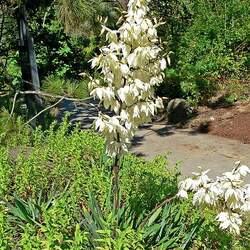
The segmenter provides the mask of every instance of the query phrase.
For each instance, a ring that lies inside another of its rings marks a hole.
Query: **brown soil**
[[[25,158],[28,158],[32,151],[32,148],[30,147],[24,147],[24,148],[20,146],[17,147],[9,150],[9,156],[11,161],[16,162],[17,159],[22,152],[22,156],[23,154]]]
[[[245,103],[237,103],[233,106],[227,108],[223,107],[214,108],[200,107],[198,110],[198,115],[188,123],[188,126],[197,130],[198,132],[207,133],[232,139],[238,140],[245,144],[250,144],[250,101]]]

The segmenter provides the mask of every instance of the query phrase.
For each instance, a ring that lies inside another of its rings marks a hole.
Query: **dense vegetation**
[[[171,97],[185,97],[193,104],[206,103],[208,99],[219,91],[226,95],[228,99],[235,100],[246,97],[249,92],[249,29],[250,21],[249,17],[250,9],[248,1],[236,0],[205,1],[201,0],[189,1],[183,0],[175,1],[158,0],[151,3],[151,15],[165,22],[165,24],[159,27],[159,35],[165,45],[165,50],[172,62],[165,72],[166,80],[159,89],[159,94]],[[72,94],[66,86],[69,80],[75,89],[78,84],[82,90],[87,83],[78,74],[84,72],[91,72],[90,66],[88,62],[93,56],[104,41],[99,37],[100,25],[98,25],[98,16],[108,17],[110,27],[114,27],[122,6],[116,1],[107,3],[103,1],[76,1],[74,5],[70,5],[69,1],[63,0],[54,2],[39,1],[35,4],[27,2],[28,21],[29,27],[34,39],[40,78],[46,91],[46,86],[56,85],[54,89],[60,88],[64,85],[64,93]],[[1,77],[1,85],[5,84],[14,89],[19,88],[21,76],[17,43],[11,35],[14,29],[17,32],[13,11],[7,5],[8,12],[5,18],[9,23],[4,25],[5,35],[2,40],[1,64],[5,65]],[[8,49],[7,63],[5,56]]]
[[[8,146],[1,145],[0,162],[0,193],[1,197],[0,212],[0,249],[75,249],[106,249],[168,249],[191,246],[204,247],[208,249],[249,249],[249,230],[244,229],[241,237],[235,238],[220,231],[217,224],[212,220],[212,212],[208,210],[203,216],[198,209],[194,209],[189,201],[185,202],[174,200],[161,203],[167,198],[173,197],[177,190],[179,167],[175,166],[166,168],[167,162],[166,157],[157,157],[152,161],[148,162],[131,155],[125,155],[122,161],[120,201],[120,207],[118,215],[114,214],[110,191],[111,181],[110,169],[113,162],[104,154],[104,144],[103,139],[92,131],[80,131],[76,128],[72,130],[66,121],[58,128],[52,127],[47,131],[43,132],[39,129],[31,135],[28,128],[22,130],[19,135],[14,136],[6,142]],[[160,206],[153,213],[149,213],[156,205]],[[201,226],[202,221],[204,217],[205,221]]]
[[[162,17],[166,24],[161,27],[160,32],[162,38],[167,44],[167,50],[174,53],[170,56],[172,60],[171,66],[166,71],[167,78],[165,84],[166,90],[173,98],[177,95],[186,97],[195,104],[202,102],[207,104],[207,99],[213,95],[218,91],[226,88],[228,95],[234,93],[236,99],[241,98],[249,93],[249,31],[248,33],[250,22],[249,15],[250,11],[248,2],[235,0],[225,1],[224,0],[214,1],[194,0],[196,1],[154,1],[155,10],[154,15]]]

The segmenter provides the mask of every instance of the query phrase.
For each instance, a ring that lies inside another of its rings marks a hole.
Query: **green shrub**
[[[11,226],[10,222],[8,219],[7,210],[6,212],[6,207],[1,204],[0,205],[0,249],[13,249],[13,244],[12,244],[14,240],[13,238],[14,234],[13,229]]]
[[[162,156],[157,157],[151,161],[147,161],[141,158],[139,158],[131,154],[125,156],[122,160],[121,167],[121,186],[124,191],[129,198],[131,205],[135,211],[139,213],[149,211],[154,208],[154,206],[165,198],[174,196],[176,194],[177,190],[179,172],[179,168],[176,166],[172,169],[167,169],[166,167],[168,164],[166,157]]]
[[[31,131],[30,127],[26,125],[21,117],[16,117],[14,113],[14,117],[10,117],[10,113],[5,109],[2,111],[0,111],[0,145],[11,146],[20,145],[18,144],[27,145],[29,144]]]
[[[206,100],[207,96],[205,92],[214,93],[214,85],[216,86],[218,82],[209,80],[209,78],[244,79],[249,65],[247,55],[245,44],[249,42],[249,38],[247,34],[249,23],[249,6],[246,1],[232,0],[226,2],[222,0],[215,4],[204,1],[197,1],[197,5],[192,5],[193,15],[193,19],[192,23],[180,40],[180,45],[178,49],[179,62],[178,63],[180,72],[186,79],[190,79],[193,86],[189,90],[186,86],[187,84],[182,83],[184,93],[196,101]]]
[[[236,238],[220,231],[208,212],[204,214],[193,207],[190,201],[181,202],[177,200],[163,205],[155,209],[162,201],[176,195],[179,171],[177,166],[172,169],[166,169],[167,161],[166,157],[158,157],[151,161],[147,161],[130,154],[124,156],[121,161],[120,184],[120,202],[119,213],[115,213],[112,206],[111,183],[111,171],[112,161],[104,154],[104,140],[97,134],[92,131],[81,131],[77,128],[72,128],[65,120],[57,129],[54,123],[47,132],[37,129],[28,137],[24,131],[24,138],[29,138],[7,147],[1,145],[0,157],[0,249],[95,249],[91,242],[102,249],[170,249],[187,245],[205,246],[209,248],[212,239],[215,247],[238,246],[242,247],[247,246],[246,239],[249,235],[249,230],[246,225],[242,238]],[[204,216],[205,221],[200,229],[199,222]],[[91,238],[93,231],[98,237]],[[95,224],[99,226],[90,230]]]
[[[227,85],[233,83],[235,79],[240,80],[249,80],[249,37],[249,33],[250,21],[249,16],[250,8],[247,0],[229,0],[207,1],[203,0],[183,1],[168,1],[160,0],[152,2],[152,14],[158,18],[161,17],[166,23],[159,28],[159,33],[166,46],[167,53],[171,52],[171,64],[169,68],[166,72],[166,77],[165,81],[159,88],[159,92],[166,96],[173,98],[182,96],[190,101],[194,105],[206,103],[208,98],[215,94],[220,90],[220,84]],[[228,87],[227,90],[230,94],[234,93],[234,89]],[[245,97],[245,92],[241,94]],[[241,81],[238,85],[242,85]]]
[[[0,174],[1,178],[0,187],[0,197],[4,197],[4,196],[8,191],[8,189],[11,183],[11,176],[12,172],[11,165],[9,162],[8,155],[8,153],[6,149],[2,147],[0,147]]]
[[[30,136],[30,140],[25,143],[21,141],[13,146],[3,148],[0,155],[1,175],[0,174],[1,193],[4,203],[9,204],[8,208],[11,212],[11,221],[14,217],[12,228],[15,237],[16,233],[21,236],[13,243],[24,249],[35,249],[44,248],[53,249],[58,246],[65,250],[77,244],[74,239],[77,233],[78,241],[85,241],[86,234],[81,227],[77,229],[77,225],[81,225],[81,212],[86,203],[88,196],[88,190],[92,191],[102,208],[106,201],[106,194],[110,191],[111,178],[110,174],[112,162],[104,153],[104,140],[98,135],[91,131],[81,131],[77,128],[71,128],[65,119],[62,125],[58,128],[53,124],[50,129],[44,132],[40,129],[35,130]],[[160,157],[151,162],[148,162],[128,154],[122,161],[121,186],[123,192],[122,197],[127,197],[131,195],[131,203],[134,210],[140,212],[147,212],[163,199],[165,195],[171,196],[175,193],[177,186],[177,171],[166,171],[166,159]],[[118,232],[121,238],[115,244],[126,238],[128,243],[137,233],[132,228]],[[107,240],[112,240],[108,236],[108,232],[101,232]],[[146,199],[158,192],[147,204]],[[162,190],[161,187],[164,182],[168,183]],[[133,190],[134,182],[138,183]],[[144,204],[138,204],[145,199]]]

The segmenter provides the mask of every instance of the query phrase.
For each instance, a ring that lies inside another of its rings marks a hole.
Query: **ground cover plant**
[[[249,237],[249,231],[246,224],[242,229],[242,235],[236,237],[219,230],[217,223],[213,219],[212,212],[208,210],[204,216],[187,201],[182,202],[178,200],[169,201],[157,208],[167,197],[171,199],[178,192],[178,167],[167,166],[167,159],[162,156],[149,162],[129,154],[122,159],[122,169],[120,176],[119,213],[115,213],[111,196],[111,172],[112,160],[105,154],[104,139],[92,131],[81,131],[77,128],[72,129],[66,121],[57,130],[52,126],[50,130],[43,132],[39,130],[33,132],[33,136],[29,136],[30,140],[13,141],[8,147],[2,144],[0,154],[0,182],[1,204],[0,229],[0,249],[84,249],[115,249],[157,249],[188,248],[196,245],[209,248],[212,240],[214,249],[222,247],[226,249],[247,249],[247,237]],[[201,217],[205,220],[201,226]],[[115,227],[115,235],[112,234]]]

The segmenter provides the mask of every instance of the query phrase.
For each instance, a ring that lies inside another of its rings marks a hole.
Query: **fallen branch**
[[[28,123],[34,119],[42,113],[58,104],[63,100],[67,100],[69,101],[81,103],[83,105],[87,107],[91,107],[95,108],[99,113],[99,108],[95,105],[91,103],[83,103],[86,101],[91,99],[91,97],[86,98],[84,99],[72,98],[64,96],[59,95],[55,95],[51,94],[41,91],[35,91],[32,90],[28,91],[17,91],[14,96],[11,112],[9,118],[10,119],[13,115],[15,107],[17,97],[19,94],[22,95],[37,95],[51,98],[56,99],[60,99],[59,101],[52,105],[48,107],[41,111],[32,118],[26,123]]]
[[[90,97],[83,99],[73,98],[65,96],[49,94],[49,93],[41,91],[35,91],[32,90],[28,91],[20,91],[17,93],[24,95],[28,95],[32,94],[36,95],[43,96],[55,99],[64,98],[64,100],[67,100],[77,102],[83,102],[91,99],[91,97]],[[85,104],[83,105],[90,106],[90,104],[83,103]]]
[[[11,95],[8,93],[2,94],[4,93],[0,92],[0,96],[1,98]]]
[[[43,96],[55,99],[64,98],[62,99],[67,100],[69,101],[81,103],[83,105],[87,107],[91,107],[96,109],[97,112],[99,112],[99,104],[97,108],[96,105],[95,105],[91,103],[84,103],[87,101],[92,99],[92,97],[90,97],[82,99],[66,97],[67,96],[56,95],[50,94],[46,92],[40,91],[35,91],[31,90],[29,91],[19,91],[20,94],[25,95],[33,94],[36,95]]]
[[[28,124],[38,117],[40,115],[50,109],[54,107],[59,104],[63,99],[64,101],[64,97],[62,97],[62,98],[52,105],[49,106],[39,112],[25,123],[24,126]]]
[[[10,120],[13,115],[15,107],[16,100],[18,95],[18,92],[16,92],[14,97],[11,111],[10,115],[8,119],[8,122]]]

